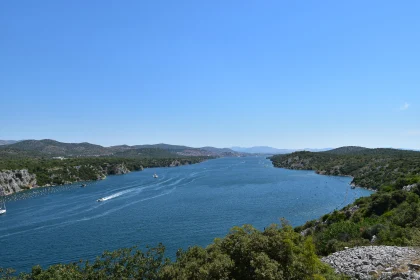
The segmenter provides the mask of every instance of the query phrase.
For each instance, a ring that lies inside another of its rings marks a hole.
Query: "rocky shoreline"
[[[30,173],[25,169],[21,170],[8,170],[0,171],[0,193],[3,193],[5,195],[9,195],[18,192],[36,187],[38,187],[37,184],[36,175]]]
[[[368,246],[364,247],[356,247],[337,252],[323,258],[322,261],[334,268],[337,273],[341,273],[351,277],[351,279],[358,279],[362,280],[379,279],[383,280],[388,279],[393,279],[397,280],[404,279],[420,279],[420,249],[411,247],[379,246]]]
[[[366,187],[361,186],[354,183],[354,177],[350,175],[338,174],[330,174],[325,171],[321,170],[315,170],[302,168],[288,167],[276,167],[290,170],[299,170],[312,171],[319,175],[329,176],[342,177],[348,177],[352,179],[352,181],[348,184],[352,187],[355,188],[359,188],[368,190],[373,192],[377,192],[377,189]]]
[[[123,163],[117,164],[110,164],[103,167],[99,166],[83,165],[70,167],[66,169],[57,169],[59,168],[50,169],[50,177],[52,181],[55,178],[59,178],[65,174],[67,179],[58,184],[46,184],[38,185],[36,174],[30,173],[27,169],[15,170],[0,170],[0,193],[7,196],[23,191],[35,188],[46,187],[69,184],[80,182],[92,181],[105,179],[109,175],[121,175],[126,174],[132,171]],[[89,179],[79,177],[77,173],[82,169],[87,169],[94,174],[93,178]],[[190,164],[177,160],[173,160],[167,167],[175,167]],[[141,165],[136,171],[141,171],[144,169]]]

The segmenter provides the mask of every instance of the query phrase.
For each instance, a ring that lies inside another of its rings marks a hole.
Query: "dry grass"
[[[420,229],[413,229],[412,234],[412,236],[411,245],[415,247],[420,248],[420,234]],[[419,253],[420,251],[420,250],[419,248]]]

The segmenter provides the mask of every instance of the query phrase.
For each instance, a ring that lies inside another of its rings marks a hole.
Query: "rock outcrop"
[[[103,180],[109,175],[120,175],[128,173],[132,171],[127,167],[125,163],[105,163],[101,164],[65,165],[64,166],[60,165],[53,167],[45,168],[41,168],[37,174],[30,174],[27,169],[13,171],[9,170],[0,171],[0,193],[7,195],[36,187],[44,187],[61,185],[84,181]],[[165,166],[169,166],[173,167],[191,164],[191,160],[185,159],[174,160],[170,160],[161,162],[155,167]],[[137,171],[141,171],[145,168],[141,165],[131,166],[130,168]]]
[[[170,168],[171,167],[181,166],[182,165],[180,161],[176,160],[175,160],[170,164]]]
[[[3,192],[6,196],[26,189],[30,189],[37,186],[36,175],[30,173],[25,169],[21,170],[8,170],[0,171],[0,192]]]
[[[114,165],[108,166],[106,171],[105,172],[110,175],[117,175],[126,174],[130,172],[130,170],[123,164],[118,164]]]
[[[80,181],[101,180],[105,179],[107,175],[117,175],[130,173],[130,171],[125,164],[121,163],[119,164],[108,164],[103,167],[101,166],[83,165],[64,168],[52,168],[45,170],[43,174],[47,174],[48,178],[47,182],[44,177],[44,184],[40,179],[37,186],[37,179],[35,174],[30,174],[27,169],[19,170],[6,170],[0,171],[0,194],[9,195],[36,187],[45,187],[58,185],[69,184]],[[142,165],[140,170],[143,170]]]
[[[403,187],[403,190],[406,191],[410,191],[417,187],[417,184],[411,184],[413,185],[408,185]]]
[[[187,160],[183,160],[179,161],[180,160],[174,160],[174,162],[173,160],[169,166],[170,167],[175,167],[180,166],[187,165],[191,164],[191,162]]]
[[[351,277],[351,279],[396,279],[420,279],[420,252],[418,249],[407,247],[381,246],[367,246],[365,247],[356,247],[335,253],[327,257],[322,258],[322,261],[333,267],[337,273],[342,273]]]

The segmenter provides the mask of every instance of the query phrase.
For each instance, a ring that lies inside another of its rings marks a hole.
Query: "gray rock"
[[[130,170],[123,164],[114,164],[116,165],[112,165],[107,168],[107,173],[111,175],[117,175],[126,174],[130,172]]]
[[[171,167],[181,166],[182,165],[181,162],[177,161],[179,160],[175,160],[170,164],[170,168]]]
[[[347,249],[343,251],[337,252],[329,256],[322,258],[322,261],[332,266],[337,273],[342,273],[351,277],[351,279],[414,279],[420,279],[420,273],[416,273],[418,268],[420,272],[420,266],[411,262],[420,259],[420,253],[417,249],[408,247],[380,246],[367,246],[365,247],[358,247]]]
[[[0,192],[3,192],[6,196],[23,190],[32,188],[37,187],[36,175],[30,173],[25,169],[21,170],[6,170],[0,171]]]
[[[406,191],[410,191],[416,187],[417,187],[417,184],[411,184],[413,185],[408,185],[403,187],[403,190]]]
[[[413,270],[420,271],[420,265],[418,264],[414,264],[410,263],[409,262],[408,267]]]

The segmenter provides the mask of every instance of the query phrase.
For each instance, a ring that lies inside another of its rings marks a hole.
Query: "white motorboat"
[[[6,214],[6,207],[4,199],[2,200],[4,201],[0,202],[0,215],[4,214],[5,212]]]

